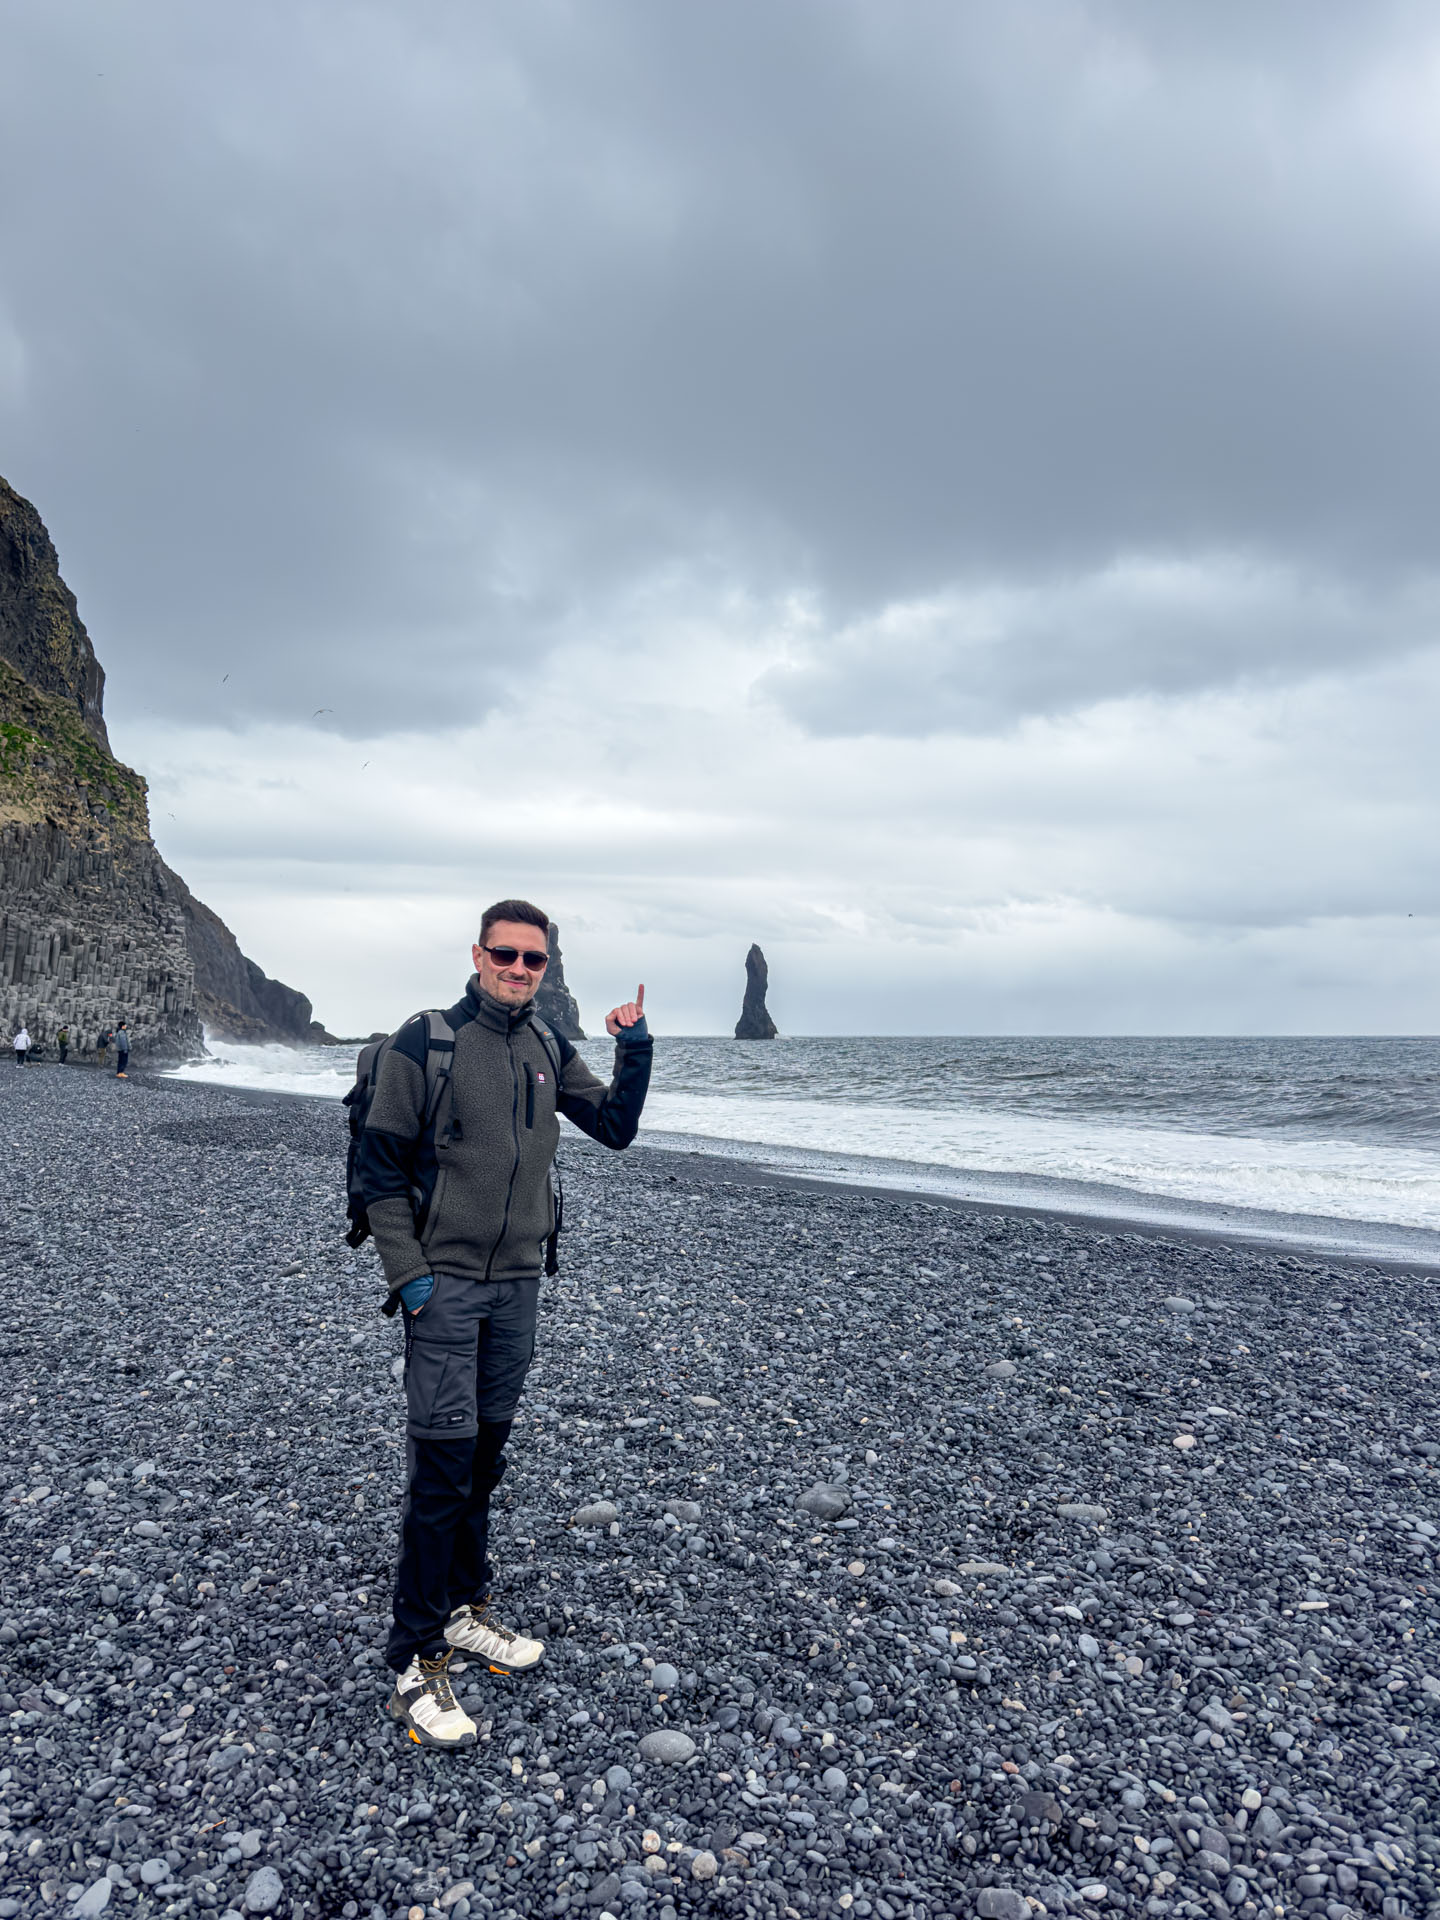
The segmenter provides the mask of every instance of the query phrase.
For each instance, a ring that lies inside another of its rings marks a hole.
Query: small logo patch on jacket
[[[545,1075],[543,1071],[537,1073],[537,1082],[543,1084],[545,1081]]]

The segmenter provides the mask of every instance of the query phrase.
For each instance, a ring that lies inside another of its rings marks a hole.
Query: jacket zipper
[[[513,1043],[513,1033],[507,1033],[506,1041],[512,1079],[512,1134],[514,1154],[507,1190],[506,1202],[499,1235],[492,1247],[487,1263],[485,1279],[490,1282],[495,1257],[507,1238],[513,1192],[520,1162],[519,1117],[519,1077],[516,1071]]]
[[[536,1085],[533,1067],[527,1062],[525,1066],[526,1088],[526,1129],[534,1129]]]

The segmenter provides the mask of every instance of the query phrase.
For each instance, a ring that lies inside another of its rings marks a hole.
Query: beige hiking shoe
[[[451,1749],[475,1744],[477,1727],[455,1700],[449,1676],[450,1653],[433,1660],[415,1658],[397,1680],[395,1690],[386,1706],[386,1712],[404,1727],[413,1741],[424,1746]]]
[[[465,1605],[455,1611],[445,1629],[445,1638],[450,1645],[485,1662],[492,1672],[513,1675],[529,1672],[539,1664],[545,1652],[544,1642],[518,1634],[495,1619],[487,1605]]]

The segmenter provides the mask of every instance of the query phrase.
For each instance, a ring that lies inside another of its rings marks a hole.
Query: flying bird
[[[311,717],[319,717],[321,714],[334,712],[333,710],[328,708],[322,708],[314,711]]]
[[[228,672],[225,676],[222,676],[222,680],[220,684],[224,684],[230,676]]]

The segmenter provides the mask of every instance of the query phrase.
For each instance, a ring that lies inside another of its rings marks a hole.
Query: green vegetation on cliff
[[[80,717],[72,701],[41,691],[25,679],[11,664],[0,657],[0,822],[61,825],[72,831],[83,828],[124,839],[149,837],[147,786],[142,777],[109,755]]]

